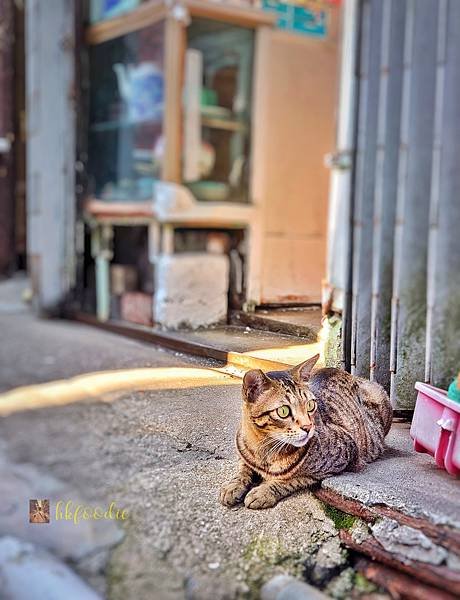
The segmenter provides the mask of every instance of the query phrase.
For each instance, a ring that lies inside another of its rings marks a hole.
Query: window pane
[[[162,147],[162,131],[164,88],[163,64],[164,23],[158,24],[90,48],[90,120],[89,155],[90,193],[99,199],[114,201],[131,201],[151,198],[154,179],[159,176]]]
[[[252,68],[254,35],[252,30],[220,22],[202,19],[193,19],[187,30],[187,48],[184,99],[184,140],[183,173],[184,181],[199,200],[249,202],[249,168]]]

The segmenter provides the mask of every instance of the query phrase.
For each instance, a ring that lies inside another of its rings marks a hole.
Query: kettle
[[[154,62],[144,61],[136,65],[126,65],[119,63],[113,64],[113,69],[117,77],[118,89],[121,97],[124,102],[127,109],[127,117],[129,121],[136,122],[156,119],[161,117],[163,108],[164,88],[164,80],[162,72]]]

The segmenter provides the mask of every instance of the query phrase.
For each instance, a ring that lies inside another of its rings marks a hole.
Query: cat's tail
[[[393,413],[392,406],[388,395],[384,388],[380,384],[359,378],[359,394],[361,402],[373,413],[377,415],[381,422],[384,432],[384,436],[386,436],[391,428]]]

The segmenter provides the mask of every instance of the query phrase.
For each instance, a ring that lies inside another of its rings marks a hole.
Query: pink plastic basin
[[[437,465],[445,470],[452,476],[460,476],[460,404],[447,398],[447,392],[425,383],[417,382],[414,387],[418,390],[416,406],[410,432],[411,436],[414,441],[414,447],[417,452],[428,453],[435,458]]]

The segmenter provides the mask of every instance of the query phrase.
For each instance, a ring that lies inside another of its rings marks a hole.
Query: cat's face
[[[249,419],[251,423],[262,436],[267,438],[267,444],[276,447],[280,450],[289,446],[300,447],[305,445],[315,432],[315,416],[317,412],[317,402],[313,394],[309,389],[307,383],[311,370],[320,356],[316,356],[290,370],[264,373],[260,370],[253,370],[246,373],[243,383],[244,418]]]

